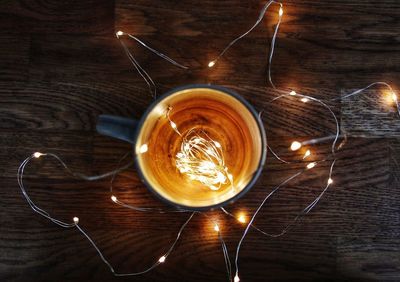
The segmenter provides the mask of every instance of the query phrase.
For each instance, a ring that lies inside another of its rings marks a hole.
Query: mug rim
[[[255,184],[262,172],[267,156],[267,140],[264,126],[258,113],[250,103],[239,94],[232,90],[222,86],[209,84],[190,84],[176,87],[159,96],[156,100],[154,100],[142,115],[138,122],[135,134],[133,146],[134,160],[136,170],[141,180],[151,192],[154,195],[164,203],[182,210],[197,211],[204,211],[211,210],[225,206],[236,201],[249,191]],[[196,207],[183,205],[172,201],[164,197],[156,191],[147,180],[143,173],[138,160],[138,156],[136,153],[136,142],[145,120],[149,114],[162,100],[175,93],[184,90],[191,89],[195,89],[197,88],[203,88],[217,90],[229,95],[235,98],[247,108],[254,118],[260,133],[262,150],[261,151],[261,156],[256,170],[251,177],[251,179],[241,191],[232,197],[220,203],[207,206]]]

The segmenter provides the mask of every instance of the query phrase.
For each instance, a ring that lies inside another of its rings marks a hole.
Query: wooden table
[[[265,124],[271,146],[286,158],[300,157],[288,151],[291,141],[333,134],[335,127],[332,118],[321,107],[291,99],[268,107],[267,101],[284,91],[294,90],[323,99],[331,99],[375,81],[387,81],[398,90],[400,75],[400,3],[394,0],[372,1],[286,1],[274,59],[272,76],[278,90],[273,90],[266,82],[267,54],[278,11],[275,4],[257,29],[235,45],[213,69],[203,68],[228,42],[243,32],[255,22],[264,1],[230,1],[124,0],[36,1],[8,0],[0,2],[0,108],[0,174],[0,281],[227,281],[223,257],[217,236],[208,218],[196,214],[174,252],[161,267],[141,277],[115,279],[86,239],[75,229],[65,230],[34,214],[24,199],[17,185],[16,172],[20,162],[34,151],[53,152],[62,157],[72,169],[89,174],[97,174],[113,169],[121,155],[130,150],[129,145],[95,134],[96,116],[104,113],[139,118],[152,100],[143,81],[130,64],[115,36],[118,30],[132,33],[155,48],[193,69],[187,72],[174,67],[130,41],[126,42],[139,61],[157,83],[160,92],[188,83],[210,83],[223,85],[236,90],[260,110],[265,107]],[[346,145],[340,150],[333,176],[334,183],[313,211],[285,235],[278,238],[268,238],[252,230],[244,242],[240,258],[241,281],[350,281],[400,281],[400,192],[399,188],[400,136],[399,118],[393,106],[381,102],[386,91],[378,86],[359,98],[330,102],[339,118],[342,132],[349,136]],[[93,182],[85,182],[71,178],[54,161],[40,158],[26,170],[26,183],[33,200],[64,221],[79,215],[81,225],[95,240],[118,272],[139,271],[154,262],[168,247],[188,215],[154,214],[135,212],[117,206],[110,200],[109,179]],[[267,203],[254,223],[270,233],[278,232],[318,195],[325,185],[329,163],[324,163],[286,186]],[[263,177],[248,194],[228,209],[235,213],[241,211],[251,215],[267,193],[283,180],[305,165],[283,165],[269,156]],[[142,186],[133,168],[118,176],[115,183],[118,197],[132,204],[164,207]],[[208,215],[218,221],[232,258],[244,226],[216,210]],[[315,159],[323,158],[329,151],[329,143],[310,148]]]

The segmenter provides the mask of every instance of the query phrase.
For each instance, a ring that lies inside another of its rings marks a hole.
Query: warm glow
[[[221,231],[220,230],[219,226],[217,225],[219,224],[215,224],[214,226],[214,230],[217,232]]]
[[[229,184],[233,187],[233,177],[229,172],[228,168],[223,164],[225,163],[223,154],[221,148],[221,144],[213,140],[207,135],[203,136],[192,133],[190,139],[184,136],[180,151],[176,155],[176,159],[175,164],[180,173],[184,174],[192,180],[198,181],[209,188],[215,191],[221,189],[222,185]]]
[[[124,33],[122,31],[118,31],[116,34],[117,38],[119,36],[122,36]]]
[[[295,151],[301,148],[301,146],[302,146],[300,142],[296,141],[293,141],[290,148],[292,151]]]
[[[397,102],[397,95],[394,93],[393,92],[391,96],[393,101],[396,102]]]
[[[171,128],[172,127],[175,131],[177,129],[177,125],[172,121],[170,121]]]
[[[139,150],[139,154],[140,152],[141,154],[147,152],[148,150],[148,145],[147,144],[143,144],[143,146],[142,144]]]
[[[396,94],[394,92],[390,91],[385,91],[383,97],[383,101],[388,105],[398,104],[397,103],[398,99]]]
[[[246,223],[247,219],[246,221],[246,216],[243,214],[239,214],[237,218],[238,221],[242,223]]]
[[[310,156],[311,155],[311,151],[309,150],[307,150],[304,155],[303,158],[304,159]]]
[[[309,99],[305,97],[300,100],[304,103],[305,103],[309,101]]]
[[[208,67],[211,68],[215,65],[215,61],[211,61],[208,63]]]
[[[112,194],[111,199],[114,203],[115,202],[117,201],[117,197],[113,195]]]
[[[79,221],[79,218],[78,217],[74,217],[73,220],[76,225]]]
[[[43,154],[39,152],[36,152],[32,155],[36,158],[38,158],[43,155]]]
[[[316,163],[315,162],[311,162],[313,163],[309,163],[307,166],[307,169],[311,169],[315,167],[316,165]]]
[[[234,282],[239,282],[240,280],[239,276],[236,274],[234,278]]]
[[[295,96],[297,93],[295,91],[291,91],[289,94],[293,96]]]
[[[333,182],[332,178],[329,178],[327,184],[328,182],[328,185],[332,184]]]
[[[283,14],[283,10],[282,7],[280,7],[279,12],[279,13],[280,18]]]
[[[161,263],[164,263],[166,259],[166,257],[165,256],[161,256],[159,259],[160,264]]]

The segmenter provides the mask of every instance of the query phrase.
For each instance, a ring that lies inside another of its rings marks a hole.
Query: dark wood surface
[[[94,174],[112,169],[119,157],[130,149],[128,145],[96,134],[94,130],[97,115],[104,113],[139,118],[151,101],[144,82],[133,69],[114,35],[117,30],[129,32],[179,61],[192,67],[192,72],[175,68],[134,44],[128,43],[145,69],[153,76],[162,92],[175,86],[192,83],[211,83],[224,85],[239,92],[260,110],[278,93],[266,85],[267,51],[277,17],[276,5],[257,29],[231,49],[213,70],[201,68],[230,41],[253,24],[264,2],[260,1],[127,0],[113,1],[97,0],[61,1],[3,0],[0,4],[0,220],[0,281],[227,281],[222,252],[216,235],[207,217],[196,215],[185,231],[174,252],[162,266],[141,277],[115,279],[86,240],[75,230],[63,230],[31,211],[17,187],[16,174],[19,163],[34,151],[58,153],[74,170]],[[340,154],[333,176],[334,184],[315,209],[286,235],[276,239],[269,239],[251,230],[245,241],[240,255],[241,281],[400,281],[400,161],[399,120],[393,108],[375,103],[382,91],[369,92],[370,97],[331,103],[340,119],[342,131],[350,137]],[[283,90],[294,89],[319,98],[329,99],[379,80],[390,82],[398,90],[400,78],[400,3],[395,0],[371,1],[303,1],[286,1],[273,66],[273,78],[278,88]],[[134,212],[116,206],[110,201],[109,180],[87,183],[70,178],[54,162],[45,159],[36,161],[28,168],[26,182],[33,199],[57,217],[67,220],[79,215],[81,225],[98,243],[117,270],[121,272],[138,271],[149,265],[163,253],[188,215],[165,215]],[[321,109],[291,100],[266,107],[265,124],[272,147],[288,158],[294,157],[287,150],[292,140],[332,134],[334,127],[332,119]],[[277,232],[317,195],[326,181],[328,164],[324,164],[286,186],[264,207],[255,224],[270,232]],[[283,165],[269,157],[263,177],[250,192],[229,209],[251,214],[267,193],[282,180],[298,170],[300,165]],[[163,206],[142,186],[133,168],[118,177],[116,184],[118,197],[132,203],[149,206]],[[209,215],[218,220],[232,256],[244,227],[219,212],[213,212]],[[312,148],[315,158],[321,158],[330,151],[328,144]]]

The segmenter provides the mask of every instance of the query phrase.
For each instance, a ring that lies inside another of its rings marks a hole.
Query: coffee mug
[[[178,208],[189,210],[200,211],[221,207],[238,199],[246,193],[255,183],[262,171],[266,157],[266,137],[263,124],[254,108],[241,96],[229,89],[219,86],[201,85],[190,85],[176,88],[161,96],[149,106],[139,121],[122,117],[106,115],[100,115],[96,128],[99,133],[132,143],[136,169],[141,179],[150,190],[163,201]],[[178,169],[177,162],[186,134],[193,131],[200,132],[215,144],[213,148],[222,153],[224,169],[222,172],[228,175],[231,182],[227,181],[215,189],[210,189],[198,178],[194,180],[193,175],[188,176],[182,168]]]

